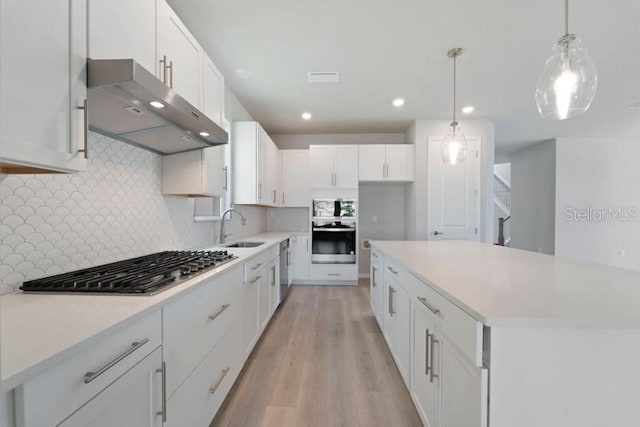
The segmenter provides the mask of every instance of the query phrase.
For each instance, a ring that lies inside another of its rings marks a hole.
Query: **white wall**
[[[533,145],[511,154],[511,218],[510,223],[511,247],[550,254],[554,254],[555,207],[556,165],[555,159],[556,151],[556,142],[552,140]]]
[[[405,238],[409,240],[424,240],[428,239],[427,193],[428,137],[440,137],[446,134],[450,122],[445,120],[417,120],[405,133],[405,142],[415,144],[415,162],[416,168],[415,183],[408,185],[405,190],[406,198],[405,229]],[[482,143],[481,150],[482,154],[481,211],[481,240],[488,242],[493,241],[493,173],[495,142],[495,133],[493,124],[485,120],[467,120],[460,122],[460,126],[466,136],[471,137],[480,136]]]
[[[370,251],[361,249],[363,239],[376,240],[404,240],[405,197],[403,184],[365,183],[361,183],[359,189],[359,231],[359,274],[369,274]]]
[[[557,187],[555,216],[556,220],[556,255],[632,269],[640,271],[640,169],[639,165],[640,153],[640,138],[558,138],[556,148]],[[622,220],[608,211],[609,207],[615,210],[621,208],[626,210],[626,220]],[[572,213],[573,221],[567,213],[566,209],[580,209],[588,219]],[[630,210],[636,213],[635,217]]]
[[[404,144],[404,134],[400,133],[351,133],[349,134],[278,134],[270,135],[275,144],[281,149],[308,149],[310,145],[323,144]]]
[[[494,173],[498,175],[501,179],[502,178],[509,186],[511,182],[511,163],[500,163],[494,165]]]

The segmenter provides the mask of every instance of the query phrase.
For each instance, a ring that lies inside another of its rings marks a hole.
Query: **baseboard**
[[[358,286],[358,281],[344,280],[297,280],[292,283],[292,285],[297,285],[304,286],[308,285],[315,286]]]

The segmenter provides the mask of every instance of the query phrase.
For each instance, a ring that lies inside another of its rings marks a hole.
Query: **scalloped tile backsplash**
[[[77,174],[25,175],[0,175],[0,284],[16,287],[27,280],[169,249],[185,249],[213,244],[213,225],[209,223],[193,223],[193,199],[162,196],[160,192],[161,156],[92,132],[89,140],[90,158],[87,172]]]

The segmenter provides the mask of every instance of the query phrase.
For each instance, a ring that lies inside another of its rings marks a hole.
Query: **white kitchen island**
[[[450,241],[428,242],[374,241],[372,245],[371,302],[375,315],[424,423],[430,427],[599,427],[603,426],[640,427],[640,273],[475,242]]]

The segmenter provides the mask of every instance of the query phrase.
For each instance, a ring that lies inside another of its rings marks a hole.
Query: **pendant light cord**
[[[455,134],[456,116],[456,66],[457,56],[456,54],[453,58],[453,122],[454,132]]]
[[[568,36],[569,34],[569,0],[565,0],[565,36]]]

